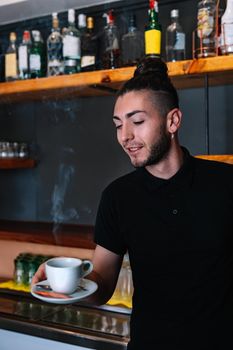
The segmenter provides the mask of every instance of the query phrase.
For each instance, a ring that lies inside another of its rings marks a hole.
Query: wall
[[[113,179],[131,170],[131,165],[117,144],[111,116],[115,97],[107,97],[77,98],[72,100],[31,102],[16,104],[9,103],[0,107],[0,139],[25,141],[31,144],[32,154],[39,159],[39,164],[35,169],[21,170],[0,170],[0,219],[42,221],[47,221],[56,223],[67,222],[81,224],[94,224],[96,212],[102,189]],[[209,152],[215,154],[233,153],[233,145],[232,132],[233,128],[232,107],[230,100],[232,93],[232,86],[210,87],[209,94],[210,120],[209,135]],[[180,105],[183,112],[183,123],[180,133],[180,139],[182,144],[188,147],[192,154],[198,154],[207,153],[206,142],[205,88],[194,89],[180,90]],[[187,47],[188,57],[191,57],[191,32],[195,28],[197,1],[192,0],[178,1],[167,1],[160,2],[160,19],[164,30],[169,21],[170,11],[174,6],[180,9],[181,22],[187,34]],[[117,18],[122,34],[126,29],[126,16],[131,8],[136,14],[139,28],[143,31],[147,18],[147,1],[121,1],[115,5]],[[42,30],[44,37],[48,35],[50,27],[51,16],[46,16],[41,18],[24,21],[19,23],[2,26],[0,37],[5,44],[10,30],[17,28],[19,39],[23,29],[37,27]],[[85,13],[94,13],[96,21],[96,30],[100,35],[103,25],[102,15],[109,5],[85,9]],[[67,13],[60,13],[61,21],[65,25]],[[164,52],[164,34],[163,36],[163,54]]]
[[[31,18],[36,18],[40,16],[44,16],[52,13],[53,12],[61,12],[69,9],[70,8],[74,8],[76,9],[89,7],[98,5],[103,4],[115,2],[121,0],[65,0],[51,0],[47,1],[41,0],[1,0],[0,5],[0,25],[6,24],[13,23],[20,20],[21,21]]]

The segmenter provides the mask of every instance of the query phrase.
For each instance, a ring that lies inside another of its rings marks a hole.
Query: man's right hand
[[[47,277],[46,278],[45,267],[45,263],[44,263],[42,264],[41,264],[36,272],[33,277],[31,283],[31,285],[33,285],[41,281],[46,279]]]

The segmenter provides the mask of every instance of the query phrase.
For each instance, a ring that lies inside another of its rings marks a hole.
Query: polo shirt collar
[[[159,178],[153,175],[144,168],[140,168],[137,170],[140,177],[142,181],[149,190],[156,190],[161,188],[165,189],[166,187],[168,190],[182,187],[182,188],[191,186],[193,178],[194,169],[194,165],[193,158],[185,147],[182,147],[183,155],[183,163],[180,169],[169,179],[165,179]]]

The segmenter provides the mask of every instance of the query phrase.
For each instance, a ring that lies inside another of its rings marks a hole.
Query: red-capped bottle
[[[120,51],[120,37],[118,28],[115,23],[115,19],[113,14],[113,10],[111,10],[107,13],[102,14],[104,15],[102,16],[106,18],[106,26],[104,27],[103,42],[104,46],[103,48],[102,65],[103,69],[112,69],[117,68],[121,66]]]
[[[160,57],[161,55],[161,41],[162,31],[161,26],[158,20],[158,2],[155,0],[149,0],[149,22],[145,30],[145,54],[148,56],[155,56]]]

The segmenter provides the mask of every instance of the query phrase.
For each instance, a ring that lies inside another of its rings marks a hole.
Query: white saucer
[[[43,301],[51,303],[62,304],[67,304],[74,303],[92,294],[96,291],[98,287],[96,283],[93,281],[86,279],[82,279],[81,285],[83,289],[79,289],[75,292],[69,295],[67,299],[63,299],[50,296],[48,297],[40,295],[36,293],[37,286],[39,286],[43,287],[43,285],[48,285],[48,281],[46,280],[40,282],[32,286],[31,290],[31,294],[35,297]]]

